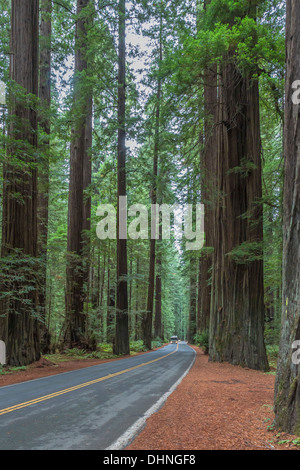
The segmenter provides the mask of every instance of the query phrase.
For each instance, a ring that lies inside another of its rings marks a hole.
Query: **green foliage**
[[[202,348],[205,354],[208,354],[209,350],[209,330],[206,330],[202,332],[195,335],[194,340],[194,344],[199,345],[200,348]]]
[[[278,349],[280,334],[280,324],[277,324],[273,322],[267,322],[265,325],[265,344],[270,347],[270,352],[274,351],[276,355],[278,353]]]
[[[275,360],[277,360],[278,356],[279,349],[278,345],[274,344],[267,344],[267,353],[270,358],[274,361]]]
[[[245,159],[241,159],[240,165],[231,169],[228,173],[230,174],[232,173],[241,175],[241,177],[247,178],[253,171],[253,170],[257,169],[257,165],[255,163],[248,159],[244,158]]]
[[[18,307],[18,314],[21,314],[25,312],[30,313],[32,317],[39,318],[39,313],[36,307],[35,299],[31,294],[36,291],[39,280],[39,266],[41,266],[44,261],[35,257],[25,255],[21,249],[10,250],[12,251],[8,255],[3,258],[0,258],[0,283],[3,287],[0,293],[0,301],[7,302],[15,302]]]
[[[15,372],[27,370],[27,366],[11,367],[3,365],[0,365],[0,375],[9,375]]]
[[[107,359],[116,358],[117,356],[113,354],[112,349],[112,344],[100,343],[95,351],[88,351],[84,349],[79,348],[75,348],[67,349],[60,353],[49,354],[44,356],[44,357],[51,362],[56,363],[64,362],[72,360],[81,360],[96,359],[103,360]]]
[[[280,329],[279,331],[278,329],[277,334],[268,334],[268,331],[265,336],[266,350],[268,358],[269,365],[271,369],[269,373],[270,374],[274,374],[276,373],[277,365],[279,350],[279,337]]]
[[[155,338],[152,342],[152,348],[161,348],[159,347],[163,346],[163,342],[161,338]]]
[[[134,354],[140,352],[144,352],[146,350],[144,346],[144,342],[141,340],[137,340],[135,341],[131,340],[130,343],[130,350],[131,354]]]
[[[214,0],[209,3],[206,13],[201,15],[198,24],[197,34],[183,36],[181,44],[169,51],[168,63],[168,68],[177,86],[177,91],[181,93],[194,87],[203,84],[204,80],[203,70],[215,64],[223,65],[234,60],[241,72],[246,76],[256,79],[265,74],[272,82],[274,78],[274,72],[284,68],[285,54],[285,38],[280,21],[270,26],[270,22],[266,22],[266,11],[268,7],[268,2],[258,2],[260,7],[256,13],[250,10],[248,1],[240,1]],[[281,19],[282,12],[281,3],[277,0],[274,13]]]
[[[231,257],[237,264],[246,264],[258,260],[262,259],[263,255],[263,247],[262,242],[244,242],[236,247],[229,253],[226,255]]]

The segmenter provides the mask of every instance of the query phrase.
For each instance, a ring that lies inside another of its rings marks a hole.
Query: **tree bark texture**
[[[68,253],[66,277],[66,323],[64,343],[70,347],[77,345],[86,344],[86,315],[84,309],[84,303],[86,299],[85,286],[88,281],[89,241],[88,232],[90,228],[91,206],[90,196],[86,193],[91,181],[91,158],[90,154],[92,143],[92,91],[90,83],[86,80],[86,73],[89,67],[88,40],[88,29],[91,25],[90,12],[88,8],[91,4],[91,0],[77,0],[76,40],[73,113],[74,117],[74,124],[72,132],[70,155],[70,172],[68,214],[68,234],[67,249]]]
[[[188,341],[192,343],[194,342],[194,339],[197,332],[197,260],[192,256],[190,257],[189,274],[189,316],[187,336]]]
[[[155,308],[154,329],[154,338],[158,338],[162,339],[162,254],[160,249],[156,254],[156,268],[155,273],[156,271],[155,286]],[[160,226],[160,240],[161,238],[161,224]]]
[[[14,92],[10,97],[9,108],[10,119],[9,135],[12,140],[9,146],[7,159],[4,165],[2,236],[1,254],[4,259],[2,273],[3,279],[1,291],[3,295],[0,304],[0,339],[6,343],[7,363],[11,365],[27,365],[40,358],[39,323],[37,316],[37,282],[35,275],[37,271],[37,175],[36,164],[37,134],[37,117],[34,104],[28,105],[29,99],[28,94],[38,96],[38,60],[39,4],[38,0],[11,0],[11,46],[10,79],[23,90]]]
[[[268,364],[264,343],[264,295],[262,249],[263,227],[262,223],[261,152],[259,113],[259,97],[257,81],[243,77],[235,65],[232,54],[222,71],[222,81],[220,89],[220,102],[217,135],[217,144],[216,189],[218,193],[215,215],[213,274],[210,331],[210,359],[216,361],[225,361],[255,369],[267,370]],[[247,250],[252,249],[251,255],[247,252],[245,256],[235,255],[232,251],[240,248],[242,244],[246,244]]]
[[[204,206],[204,216],[205,244],[200,257],[199,264],[199,283],[198,287],[199,291],[198,306],[198,329],[200,332],[208,330],[209,326],[210,311],[211,289],[212,251],[214,244],[213,236],[214,232],[213,228],[214,224],[213,215],[216,202],[215,180],[216,170],[216,130],[217,108],[217,73],[216,68],[205,71],[204,96],[204,110],[205,114],[204,119],[204,148],[201,154],[200,170],[201,172],[201,199]]]
[[[150,241],[149,270],[148,294],[147,301],[147,312],[145,317],[143,331],[144,329],[144,340],[145,346],[149,349],[151,349],[153,317],[155,286],[155,276],[156,254],[156,240],[153,236]],[[159,80],[158,85],[157,96],[156,111],[154,152],[153,157],[153,182],[151,196],[151,202],[154,208],[157,202],[157,184],[158,170],[159,148],[159,131],[160,109],[161,84]]]
[[[40,125],[44,134],[41,142],[39,142],[39,147],[42,151],[42,155],[38,173],[38,250],[40,259],[39,306],[39,310],[41,318],[41,348],[43,353],[46,354],[50,352],[50,335],[46,323],[46,281],[47,259],[48,218],[49,190],[49,161],[50,139],[50,117],[49,115],[51,103],[51,41],[52,23],[51,19],[52,11],[52,0],[41,0],[40,46],[40,67],[39,90],[39,96],[42,106],[42,115],[40,118]]]
[[[128,314],[128,285],[127,278],[128,274],[127,257],[127,240],[120,237],[119,231],[120,225],[120,208],[119,203],[120,197],[126,196],[126,119],[125,115],[126,111],[126,38],[126,26],[125,17],[126,11],[125,4],[125,0],[119,0],[119,46],[118,55],[119,59],[118,72],[118,189],[117,193],[118,197],[117,226],[117,284],[116,307],[116,325],[114,350],[115,354],[119,354],[125,355],[129,354],[129,337]]]
[[[287,0],[286,37],[286,77],[284,143],[285,167],[283,213],[283,277],[281,337],[277,373],[275,387],[275,423],[281,429],[287,432],[299,435],[300,431],[300,394],[298,354],[299,346],[298,342],[293,348],[293,343],[300,340],[300,232],[299,228],[300,222],[300,125],[299,121],[300,105],[293,103],[292,96],[293,91],[292,86],[293,82],[300,79],[300,3],[296,0]]]

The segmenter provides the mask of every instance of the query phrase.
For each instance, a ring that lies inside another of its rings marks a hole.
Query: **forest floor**
[[[204,354],[202,350],[193,346],[196,353],[195,361],[193,366],[176,389],[168,398],[163,407],[147,419],[145,428],[125,450],[300,450],[300,438],[275,430],[272,424],[274,418],[273,407],[273,398],[275,377],[274,373],[265,373],[223,363],[208,362],[208,356]],[[89,359],[75,360],[54,364],[46,359],[42,359],[36,363],[23,370],[17,370],[5,375],[0,375],[0,386],[8,385],[98,364],[110,360]]]

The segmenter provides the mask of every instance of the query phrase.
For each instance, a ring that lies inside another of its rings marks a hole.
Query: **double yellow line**
[[[121,371],[87,382],[47,395],[22,403],[0,410],[0,415],[3,415],[35,404],[69,393],[80,389],[106,380],[123,374],[134,370],[147,365],[152,364],[173,354],[178,351],[178,343],[175,350],[168,354],[159,358],[153,360]]]

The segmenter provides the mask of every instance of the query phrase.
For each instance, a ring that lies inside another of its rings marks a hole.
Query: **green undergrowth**
[[[267,345],[266,348],[268,359],[270,369],[268,373],[267,371],[268,374],[275,375],[276,373],[278,356],[279,348],[277,345]]]
[[[0,365],[0,375],[7,375],[20,371],[25,370],[28,368],[25,366],[11,366],[11,367],[3,365]]]
[[[110,343],[100,343],[95,351],[90,351],[78,348],[67,349],[62,352],[57,351],[51,354],[43,355],[43,358],[55,364],[76,360],[88,360],[92,359],[107,360],[121,357],[113,354],[113,345]],[[148,352],[145,348],[142,340],[130,342],[130,355],[133,356],[141,352]],[[21,366],[17,367],[4,365],[0,365],[0,375],[12,374],[19,371],[26,370],[27,366]],[[163,342],[159,340],[154,340],[152,343],[152,348],[163,346]]]
[[[112,359],[120,357],[113,353],[113,345],[110,343],[100,343],[95,351],[88,351],[84,349],[74,348],[66,350],[62,352],[57,352],[53,354],[45,355],[44,357],[51,362],[56,363],[66,362],[72,360],[79,360],[100,359],[98,360]],[[130,355],[134,355],[138,353],[147,351],[145,348],[142,340],[137,341],[130,341]],[[152,342],[152,347],[155,348],[162,346],[164,344],[160,341],[156,340]]]
[[[207,330],[204,331],[195,335],[193,343],[198,346],[203,350],[205,354],[208,354],[209,352],[209,331]]]

